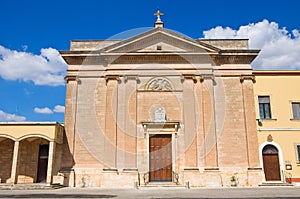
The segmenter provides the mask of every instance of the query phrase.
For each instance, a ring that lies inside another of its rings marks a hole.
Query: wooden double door
[[[150,174],[149,178],[150,182],[171,182],[172,180],[172,135],[170,134],[156,134],[154,135],[150,135],[149,142],[149,148],[150,156],[149,154],[150,162]]]

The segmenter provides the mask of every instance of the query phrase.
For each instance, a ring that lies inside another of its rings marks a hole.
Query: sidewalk
[[[284,198],[292,199],[300,198],[300,187],[265,187],[263,188],[259,187],[254,188],[223,188],[215,189],[211,188],[189,189],[161,189],[155,188],[139,190],[140,189],[114,189],[80,188],[66,188],[54,190],[18,190],[0,191],[0,198],[117,198],[135,198],[140,199],[149,198],[186,198],[190,199],[195,198],[277,198],[275,199]]]

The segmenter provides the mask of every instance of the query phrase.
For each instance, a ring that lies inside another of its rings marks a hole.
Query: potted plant
[[[230,179],[231,183],[231,186],[236,187],[238,185],[238,181],[237,174],[236,172],[233,176],[232,175]]]

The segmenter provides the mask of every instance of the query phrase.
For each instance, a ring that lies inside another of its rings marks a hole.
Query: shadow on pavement
[[[0,198],[111,198],[118,197],[115,195],[103,195],[105,194],[100,195],[92,194],[94,195],[88,194],[6,194],[8,195],[4,194],[6,195],[0,195]]]

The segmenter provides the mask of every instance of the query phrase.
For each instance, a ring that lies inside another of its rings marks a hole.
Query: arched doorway
[[[3,136],[0,135],[0,183],[10,183],[11,181],[11,174],[13,158],[14,144],[15,141],[11,138]]]
[[[48,164],[49,141],[44,138],[34,135],[30,135],[32,136],[23,137],[20,141],[19,156],[18,160],[17,179],[17,183],[46,183]]]
[[[279,181],[281,180],[280,169],[279,161],[278,150],[275,146],[269,144],[264,147],[262,151],[263,159],[263,164],[266,181]]]

